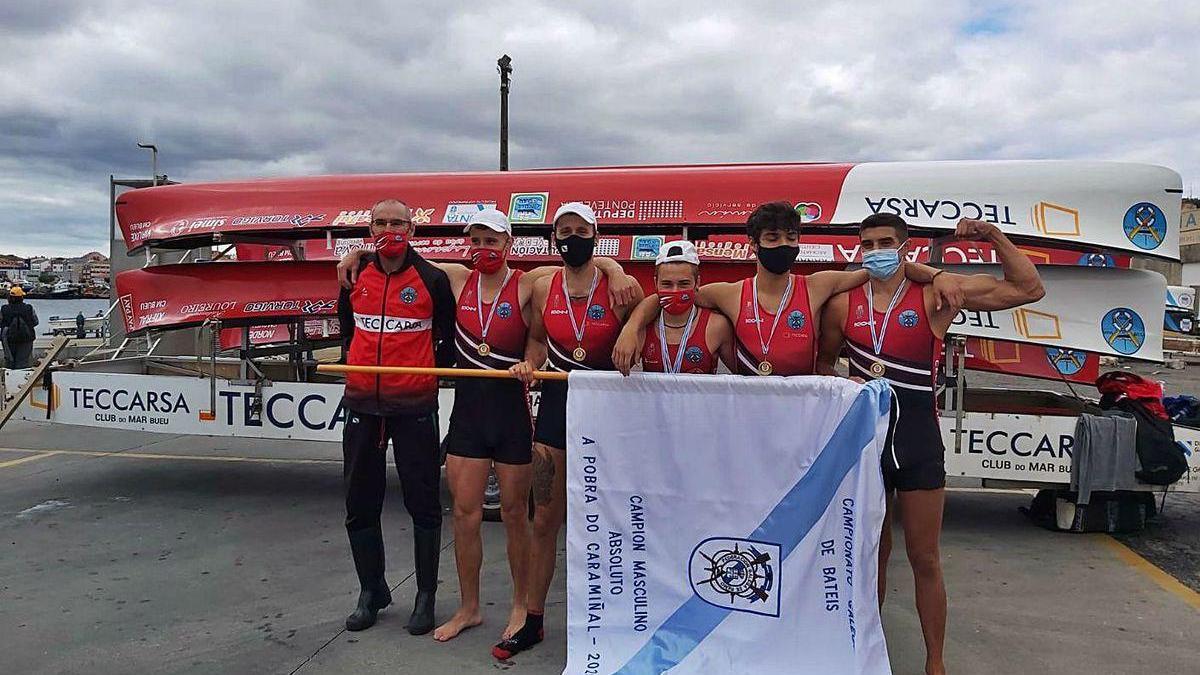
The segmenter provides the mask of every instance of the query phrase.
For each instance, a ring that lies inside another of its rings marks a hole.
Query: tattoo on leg
[[[550,503],[552,496],[555,472],[555,467],[553,459],[549,454],[540,450],[535,450],[532,457],[533,469],[532,489],[535,503],[543,506]]]

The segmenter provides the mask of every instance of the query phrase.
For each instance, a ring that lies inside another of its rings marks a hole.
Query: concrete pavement
[[[403,632],[413,590],[409,525],[393,475],[384,517],[390,581],[397,601],[371,630],[353,635],[340,629],[357,593],[342,524],[340,449],[331,444],[172,436],[14,422],[0,434],[0,669],[5,672],[318,673],[560,672],[563,662],[564,576],[557,576],[548,610],[549,641],[510,664],[496,663],[487,652],[507,618],[508,580],[501,524],[485,524],[485,625],[446,645]],[[1105,536],[1055,534],[1030,525],[1016,509],[1029,501],[1026,495],[954,491],[949,494],[943,549],[951,605],[947,655],[952,673],[1040,672],[1075,673],[1192,672],[1200,661],[1200,597]],[[911,579],[899,539],[889,577],[891,590],[884,618],[895,673],[917,673],[924,663],[919,628],[911,600]],[[457,603],[448,513],[438,619],[448,618]],[[1184,504],[1168,528],[1193,531],[1200,518]],[[1152,532],[1133,546],[1159,545]]]

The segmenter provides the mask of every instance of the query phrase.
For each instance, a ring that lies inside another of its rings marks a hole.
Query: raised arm
[[[973,310],[990,311],[1008,309],[1039,300],[1046,294],[1036,266],[995,225],[983,221],[963,219],[959,224],[956,233],[960,239],[987,240],[993,247],[1001,263],[1003,278],[999,279],[987,274],[966,276],[962,284],[964,295],[964,307]]]

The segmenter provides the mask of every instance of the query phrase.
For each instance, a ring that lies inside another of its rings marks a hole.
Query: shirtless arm
[[[638,282],[631,276],[625,275],[627,290],[622,292],[622,297],[626,298],[626,301],[619,304],[614,302],[614,308],[618,315],[623,321],[630,316],[634,310],[645,298],[644,292]]]
[[[838,271],[832,270],[817,272],[807,276],[807,283],[811,310],[816,314],[820,315],[827,301],[836,294],[845,292],[863,285],[868,281],[869,275],[864,269],[852,271]]]
[[[816,364],[816,373],[822,375],[837,376],[836,363],[841,354],[844,340],[844,327],[848,304],[848,293],[839,293],[827,302],[822,314],[821,326]]]
[[[450,283],[451,289],[456,300],[459,297],[469,275],[471,270],[462,264],[441,262],[433,264],[444,272],[445,272]]]
[[[529,302],[530,318],[525,349],[524,360],[512,366],[510,370],[518,379],[528,385],[534,381],[532,374],[545,364],[547,352],[545,327],[542,317],[549,289],[550,277],[544,277],[533,286]]]
[[[337,266],[337,272],[339,284],[344,288],[348,289],[352,289],[357,280],[358,274],[361,268],[360,264],[361,258],[369,252],[365,247],[352,250],[348,252],[342,257]]]
[[[622,266],[615,260],[610,258],[597,256],[594,260],[597,267],[607,277],[610,302],[614,308],[625,308],[627,311],[643,299],[644,293],[639,283],[632,277],[626,274]]]
[[[706,342],[711,352],[716,355],[730,372],[736,372],[736,361],[734,351],[733,331],[731,322],[722,314],[714,312],[709,319],[706,332]]]
[[[956,233],[960,239],[989,240],[1000,260],[1003,275],[1000,279],[988,274],[964,275],[944,274],[940,276],[951,277],[961,285],[964,308],[977,311],[991,311],[1008,309],[1040,300],[1046,294],[1036,266],[994,225],[987,222],[963,219],[959,224]],[[936,313],[930,314],[935,333],[943,336],[958,312],[934,308]],[[926,299],[928,309],[930,300],[927,288]]]
[[[339,283],[343,288],[353,288],[359,274],[361,257],[370,252],[365,248],[360,248],[347,252],[337,264],[337,272]],[[434,265],[446,273],[451,285],[451,289],[455,298],[459,296],[463,286],[470,273],[470,269],[460,263],[440,262],[435,262]]]

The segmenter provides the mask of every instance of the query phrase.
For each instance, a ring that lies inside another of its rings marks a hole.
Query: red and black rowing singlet
[[[788,376],[813,374],[815,364],[816,340],[805,275],[793,275],[793,290],[786,307],[780,308],[781,315],[772,340],[771,328],[776,316],[760,306],[758,310],[763,341],[769,340],[769,352],[764,355],[761,346],[759,328],[756,322],[753,292],[753,279],[743,280],[739,310],[735,325],[738,373],[745,375],[777,375]],[[763,366],[763,362],[770,363],[770,368]]]
[[[851,374],[867,379],[885,378],[895,387],[901,405],[926,404],[932,407],[934,402],[935,376],[941,351],[941,341],[933,333],[925,308],[924,285],[903,281],[907,286],[893,308],[890,317],[875,309],[864,285],[849,292],[846,321],[844,329]],[[874,352],[869,317],[873,311],[876,337],[882,341],[879,355]]]
[[[717,367],[717,358],[709,349],[706,337],[707,326],[712,313],[711,310],[697,307],[697,314],[692,331],[685,346],[667,344],[668,358],[672,365],[677,357],[679,349],[685,349],[678,372],[692,374],[714,374]],[[668,368],[664,365],[660,339],[658,333],[658,320],[648,326],[642,354],[642,364],[644,372],[667,372]],[[679,317],[675,316],[672,321],[678,321]]]
[[[552,277],[543,316],[547,338],[549,367],[554,370],[567,371],[576,369],[613,370],[612,352],[622,327],[622,322],[611,306],[606,276],[600,274],[590,302],[583,298],[569,301],[563,291],[563,272],[560,268]],[[575,328],[583,328],[582,340],[577,340]],[[573,312],[574,326],[568,312]],[[582,359],[576,358],[582,349]]]
[[[527,327],[522,315],[519,294],[519,281],[524,271],[514,269],[497,297],[494,310],[491,295],[484,289],[486,297],[480,300],[478,296],[480,272],[472,271],[461,290],[456,313],[456,343],[459,364],[463,367],[499,370],[506,370],[523,359],[527,333]],[[487,328],[486,339],[483,334],[485,324]]]

